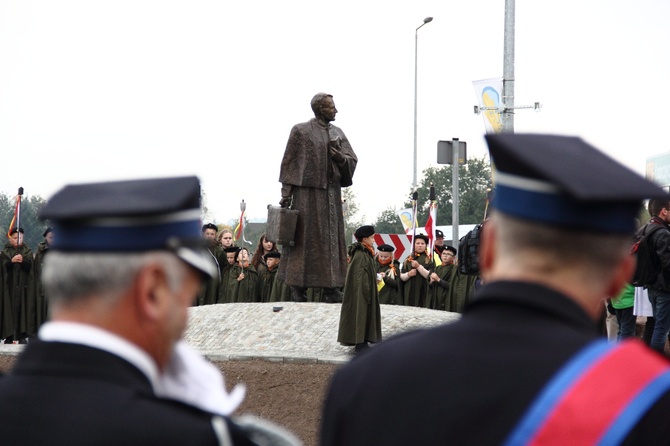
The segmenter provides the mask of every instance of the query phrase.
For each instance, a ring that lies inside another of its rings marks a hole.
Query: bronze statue
[[[299,210],[294,246],[283,246],[278,276],[290,286],[295,301],[306,301],[305,292],[307,288],[324,288],[324,297],[327,302],[341,301],[338,289],[344,285],[347,267],[341,192],[341,187],[351,186],[357,158],[348,140],[341,129],[331,124],[337,112],[332,95],[319,93],[312,98],[311,106],[316,118],[296,125],[292,128],[281,165],[279,180],[282,184],[280,206]]]

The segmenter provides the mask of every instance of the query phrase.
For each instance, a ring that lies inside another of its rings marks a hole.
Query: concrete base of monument
[[[184,337],[190,345],[213,361],[249,359],[260,359],[281,362],[318,363],[343,363],[351,359],[353,348],[340,345],[337,341],[341,304],[281,302],[277,303],[254,303],[220,304],[189,308],[189,326]],[[455,321],[461,318],[459,314],[413,307],[381,305],[382,339],[387,339],[392,335],[419,328],[425,328]]]

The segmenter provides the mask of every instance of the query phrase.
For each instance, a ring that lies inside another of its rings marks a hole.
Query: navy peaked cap
[[[183,177],[133,180],[70,185],[66,186],[50,198],[40,213],[40,218],[50,220],[57,235],[53,250],[72,252],[140,252],[154,250],[170,250],[187,263],[209,275],[215,274],[214,266],[206,253],[200,233],[201,218],[200,199],[200,183],[197,177]]]
[[[500,212],[523,219],[571,229],[617,233],[631,233],[635,227],[635,218],[645,198],[670,198],[661,188],[606,155],[578,137],[535,134],[505,134],[485,135],[492,160],[495,167],[494,180],[495,185],[492,206]]]

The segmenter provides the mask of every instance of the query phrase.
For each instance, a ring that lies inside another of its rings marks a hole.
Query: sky
[[[335,2],[304,0],[230,2],[226,0],[0,0],[0,149],[3,156],[0,191],[12,195],[22,186],[27,194],[47,198],[66,184],[148,177],[196,175],[202,180],[210,220],[224,224],[239,217],[241,199],[247,203],[247,218],[264,220],[268,206],[280,200],[279,167],[291,126],[311,119],[310,99],[317,91],[332,94],[339,112],[335,124],[345,132],[359,158],[353,188],[362,223],[373,223],[384,208],[400,209],[411,189],[413,170],[415,30],[428,15],[435,18],[418,31],[418,172],[435,165],[437,141],[457,138],[468,143],[468,157],[486,157],[483,117],[472,113],[477,100],[471,81],[502,76],[505,0],[435,1],[342,0]],[[516,0],[515,61],[515,105],[542,104],[542,111],[517,110],[514,131],[578,135],[632,169],[644,174],[646,158],[670,151],[662,106],[669,76],[670,4],[667,0]]]

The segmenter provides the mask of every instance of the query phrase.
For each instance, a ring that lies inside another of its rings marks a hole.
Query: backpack
[[[665,226],[653,223],[649,223],[637,231],[633,237],[633,242],[630,248],[630,253],[636,257],[637,261],[636,269],[630,283],[637,287],[646,287],[656,281],[662,269],[660,262],[652,244],[651,240],[653,233]]]
[[[484,223],[480,223],[475,226],[475,228],[470,231],[459,240],[458,255],[458,269],[461,274],[468,275],[478,275],[480,271],[479,264],[479,250],[481,233]]]

